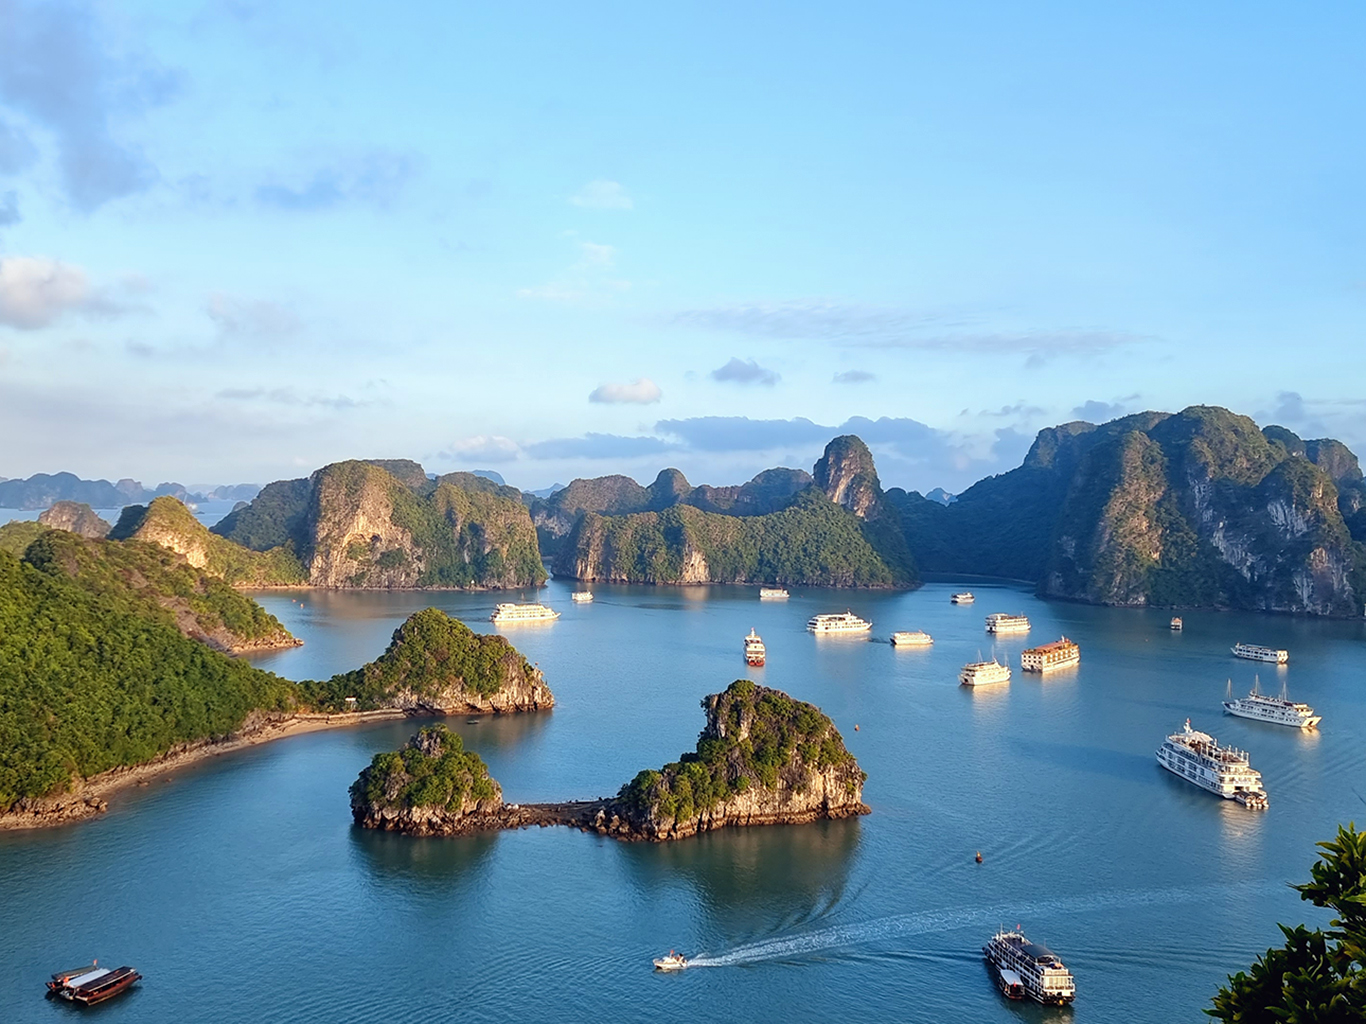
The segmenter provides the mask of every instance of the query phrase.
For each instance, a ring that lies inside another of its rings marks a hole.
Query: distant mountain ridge
[[[96,508],[111,509],[149,501],[161,496],[171,496],[183,502],[195,502],[215,500],[251,500],[261,488],[253,484],[226,485],[204,492],[192,492],[181,484],[171,482],[159,484],[152,490],[135,480],[125,477],[114,484],[104,479],[84,480],[71,473],[62,472],[55,474],[36,474],[27,479],[0,479],[0,508],[14,508],[28,510],[45,509],[60,501],[78,502]]]

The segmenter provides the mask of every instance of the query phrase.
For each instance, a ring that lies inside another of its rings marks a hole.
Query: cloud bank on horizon
[[[471,19],[460,8],[390,11],[343,1],[324,19],[300,0],[168,7],[150,0],[0,0],[0,432],[23,439],[0,459],[0,477],[61,470],[167,479],[272,479],[348,456],[403,454],[440,468],[514,467],[530,486],[603,470],[646,476],[669,460],[700,481],[732,482],[776,462],[807,465],[831,435],[849,429],[870,441],[886,483],[954,489],[1015,464],[1041,425],[1207,402],[1366,448],[1366,362],[1352,358],[1366,325],[1361,249],[1366,207],[1355,173],[1366,157],[1365,66],[1346,42],[1366,31],[1366,11],[1302,11],[1293,27],[1254,11],[1233,27],[1215,11],[1151,12],[985,9],[840,9],[800,0],[783,47],[771,48],[763,12],[707,5],[604,24],[548,2]]]

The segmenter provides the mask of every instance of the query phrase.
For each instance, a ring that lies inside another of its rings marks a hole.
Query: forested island
[[[501,636],[481,636],[434,608],[418,612],[396,630],[388,650],[375,662],[324,681],[292,682],[231,656],[239,652],[294,645],[300,642],[248,596],[181,555],[150,541],[93,539],[38,523],[22,522],[0,527],[0,827],[25,827],[73,820],[103,811],[107,792],[138,776],[128,770],[173,759],[178,762],[311,727],[386,715],[501,713],[549,708],[554,699],[542,676]]]
[[[476,753],[465,750],[461,738],[442,726],[423,728],[402,750],[377,754],[350,788],[353,816],[359,826],[416,835],[454,835],[535,825],[567,825],[624,840],[670,841],[729,826],[800,823],[868,814],[861,792],[866,778],[832,722],[815,706],[748,680],[736,680],[724,691],[702,700],[707,720],[694,751],[659,769],[643,770],[610,800],[505,805],[498,785]]]

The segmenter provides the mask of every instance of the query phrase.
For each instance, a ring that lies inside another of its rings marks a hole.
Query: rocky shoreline
[[[125,789],[146,785],[173,772],[188,768],[214,757],[296,735],[329,729],[349,727],[385,720],[411,717],[404,709],[385,709],[375,711],[329,714],[303,713],[288,715],[251,715],[241,729],[228,736],[180,745],[158,758],[138,765],[119,767],[79,781],[70,792],[48,797],[22,799],[7,811],[0,813],[0,831],[57,827],[91,819],[109,811],[109,797]]]
[[[500,787],[476,752],[465,750],[462,738],[440,725],[424,728],[400,750],[377,754],[350,788],[353,820],[361,827],[419,836],[451,836],[528,827],[568,826],[625,841],[672,841],[727,827],[790,824],[853,817],[871,812],[861,798],[864,775],[831,721],[814,706],[745,680],[737,680],[725,691],[702,700],[708,717],[696,751],[661,769],[642,771],[614,797],[587,801],[505,804]]]

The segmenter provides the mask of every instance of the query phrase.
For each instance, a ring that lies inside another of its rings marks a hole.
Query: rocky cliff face
[[[107,535],[114,540],[138,540],[156,544],[180,555],[193,567],[238,586],[265,587],[301,584],[304,580],[304,570],[291,551],[282,548],[264,552],[255,552],[213,534],[176,498],[165,496],[154,499],[148,506],[134,505],[125,507],[118,522]]]
[[[623,516],[584,515],[561,547],[555,566],[557,575],[576,579],[617,582],[679,584],[710,583],[780,583],[849,587],[884,587],[910,584],[915,577],[887,563],[866,537],[862,522],[811,488],[786,510],[761,516],[743,517],[703,512],[689,506]]]
[[[71,501],[57,501],[39,515],[38,522],[46,526],[77,534],[84,537],[97,539],[105,537],[110,531],[112,525],[96,514],[88,504]]]
[[[1080,421],[1040,431],[1021,468],[978,482],[949,507],[894,489],[887,494],[919,565],[928,571],[1002,576],[1035,581],[1043,595],[1104,604],[1226,607],[1337,615],[1360,614],[1366,583],[1366,493],[1355,456],[1336,440],[1305,441],[1281,426],[1258,429],[1254,421],[1216,407],[1192,407],[1178,414],[1142,412],[1098,426]]]
[[[251,506],[230,514],[214,530],[224,538],[256,550],[295,553],[304,565],[308,585],[332,588],[492,588],[538,586],[546,579],[531,520],[517,490],[462,472],[430,481],[419,465],[401,460],[357,461],[329,464],[306,480],[278,482],[265,487]]]
[[[728,826],[804,823],[870,813],[860,798],[865,777],[831,721],[814,706],[742,679],[702,701],[708,719],[694,754],[661,769],[642,772],[613,799],[570,803],[505,805],[482,763],[446,731],[424,730],[401,751],[378,755],[351,788],[353,815],[361,826],[424,835],[457,835],[481,830],[542,825],[569,825],[624,840],[669,841]]]
[[[626,476],[610,476],[592,479],[578,479],[544,499],[533,499],[529,506],[543,553],[552,559],[558,556],[564,541],[585,514],[616,515],[663,511],[683,504],[706,511],[738,516],[764,515],[790,507],[798,494],[812,484],[811,476],[804,471],[782,468],[766,470],[743,485],[715,487],[709,485],[691,486],[680,471],[671,468],[661,471],[650,487],[643,487]]]
[[[845,435],[834,439],[828,444],[822,457],[816,464],[813,471],[814,483],[832,500],[864,519],[878,510],[882,499],[882,491],[871,452],[861,439],[853,435]]]
[[[1363,597],[1354,578],[1361,556],[1342,517],[1336,487],[1329,473],[1274,434],[1268,437],[1249,419],[1219,409],[1197,407],[1153,421],[1146,429],[1100,435],[1077,459],[1055,522],[1055,542],[1039,591],[1046,595],[1117,605],[1203,605],[1331,615],[1359,614]],[[1314,446],[1339,473],[1348,474],[1348,463],[1335,443],[1317,442]]]
[[[394,632],[390,645],[379,659],[351,672],[335,676],[329,681],[300,684],[311,703],[324,711],[397,709],[413,714],[478,714],[545,710],[554,706],[554,698],[542,674],[501,635],[480,635],[437,609],[428,608],[413,615]]]
[[[795,469],[768,470],[739,488],[687,488],[677,471],[664,471],[644,495],[656,503],[675,502],[664,509],[615,515],[579,514],[570,533],[557,543],[556,575],[586,580],[680,584],[702,583],[797,584],[847,587],[916,585],[918,576],[895,511],[885,503],[869,450],[857,437],[832,440],[816,469],[816,486],[810,486],[811,476]],[[686,501],[675,500],[686,491]]]

